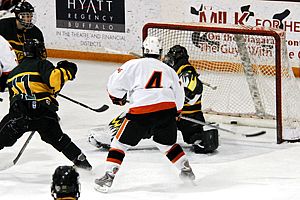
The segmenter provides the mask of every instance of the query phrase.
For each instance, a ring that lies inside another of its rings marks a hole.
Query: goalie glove
[[[75,63],[67,61],[68,60],[65,60],[61,61],[57,63],[57,67],[55,68],[62,69],[63,69],[67,71],[67,75],[69,80],[71,80],[75,79],[75,76],[77,72],[77,65]]]
[[[113,104],[122,106],[126,104],[127,102],[127,93],[122,97],[124,98],[119,98],[109,95],[110,99],[111,99]]]
[[[191,71],[185,71],[178,75],[184,87],[185,95],[185,103],[192,105],[197,102],[201,98],[203,90],[203,86],[202,82],[198,79],[198,74],[194,73]]]

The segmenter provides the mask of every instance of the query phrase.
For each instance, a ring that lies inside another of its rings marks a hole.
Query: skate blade
[[[95,184],[94,189],[95,187],[95,190],[100,192],[103,193],[107,193],[109,191],[109,187],[106,186],[102,186]]]

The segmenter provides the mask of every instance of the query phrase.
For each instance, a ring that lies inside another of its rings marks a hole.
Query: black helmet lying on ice
[[[58,167],[57,167],[52,177],[51,192],[52,195],[55,199],[60,198],[68,197],[72,198],[77,199],[80,197],[80,190],[79,175],[78,173],[73,166],[60,166]]]
[[[15,14],[16,18],[25,29],[29,29],[33,27],[36,21],[35,13],[34,11],[34,7],[28,2],[25,1],[18,3],[15,7],[13,11]]]

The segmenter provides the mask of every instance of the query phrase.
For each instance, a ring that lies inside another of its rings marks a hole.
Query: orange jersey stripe
[[[123,150],[115,148],[110,148],[109,151],[116,151],[120,153],[125,154]]]
[[[184,155],[186,154],[183,152],[182,152],[176,156],[171,162],[174,163],[178,160]]]
[[[121,134],[122,134],[122,133],[128,122],[128,119],[125,118],[121,126],[116,135],[116,138],[119,139]]]
[[[129,113],[132,114],[144,114],[158,111],[165,110],[173,108],[177,107],[175,106],[177,105],[173,102],[161,102],[163,103],[159,103],[150,105],[142,106],[131,108],[129,109]]]
[[[121,165],[122,163],[123,162],[117,159],[109,158],[108,157],[106,161],[115,163]]]

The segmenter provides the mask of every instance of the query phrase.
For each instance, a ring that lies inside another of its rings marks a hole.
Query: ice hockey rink
[[[220,145],[216,153],[208,154],[194,154],[187,146],[183,145],[197,179],[191,184],[184,184],[179,178],[177,172],[165,157],[155,148],[147,148],[143,150],[132,150],[127,153],[122,166],[109,193],[103,194],[94,190],[94,179],[104,175],[104,163],[107,153],[97,149],[86,141],[91,129],[106,124],[121,112],[126,110],[126,106],[120,107],[111,104],[105,89],[108,76],[121,64],[113,63],[105,63],[92,61],[72,60],[78,64],[78,74],[75,80],[66,84],[61,93],[96,109],[105,103],[111,107],[103,113],[97,113],[59,97],[60,109],[58,113],[61,118],[61,127],[85,153],[93,166],[93,170],[89,172],[80,170],[81,195],[79,199],[86,200],[102,199],[109,200],[130,200],[135,199],[148,200],[180,200],[184,199],[223,200],[300,200],[300,143],[286,143],[278,145],[275,140],[275,130],[270,129],[220,124],[222,127],[242,133],[249,133],[266,129],[267,134],[256,138],[247,138],[220,131]],[[41,141],[39,136],[36,132],[19,161],[15,166],[0,172],[0,200],[20,199],[25,200],[42,200],[52,199],[50,192],[51,179],[56,166],[73,164],[51,146]],[[30,133],[26,133],[14,146],[0,151],[0,165],[4,165],[13,160]],[[0,115],[1,119],[8,111],[8,93],[0,94],[4,101],[0,103]],[[141,145],[151,147],[151,141],[144,141]],[[55,64],[59,59],[50,59]],[[180,144],[180,134],[178,138]]]

